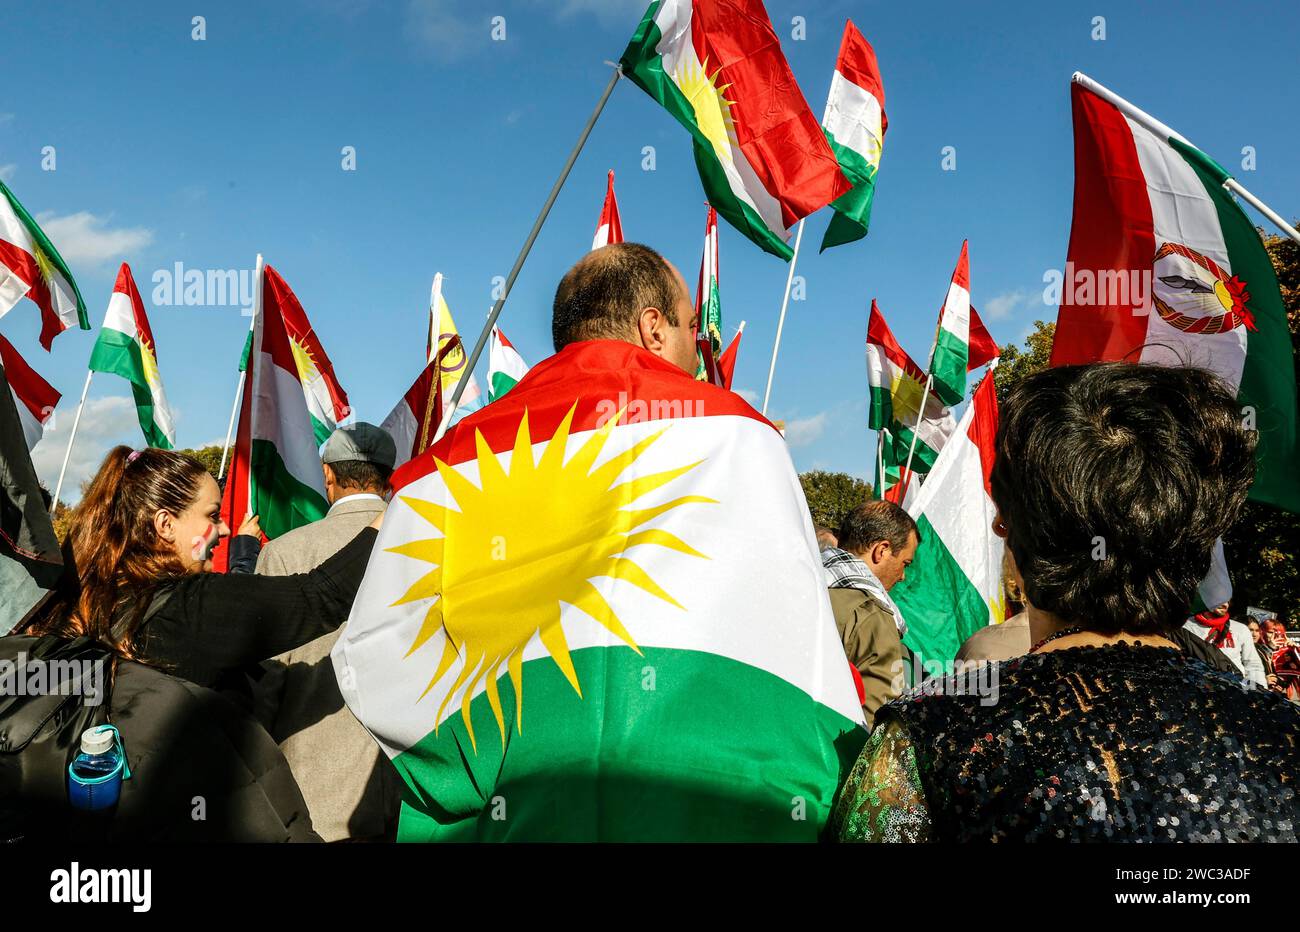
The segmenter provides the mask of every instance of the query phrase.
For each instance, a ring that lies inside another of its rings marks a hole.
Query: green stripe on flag
[[[830,206],[834,210],[819,251],[858,240],[867,235],[874,196],[877,169],[862,154],[837,142],[828,131],[827,138],[844,174],[853,185],[852,189],[833,201]]]
[[[472,746],[458,707],[439,729],[392,761],[406,783],[398,841],[816,841],[829,815],[836,792],[865,740],[863,729],[770,672],[711,653],[647,646],[642,655],[622,646],[578,649],[571,654],[579,682],[598,685],[579,696],[550,657],[523,664],[524,700],[522,729],[515,730],[515,695],[509,676],[500,677],[500,701],[508,730],[504,748],[486,692],[472,700],[471,715],[477,747]],[[733,714],[740,708],[761,710],[741,727]],[[490,798],[505,801],[504,818]]]
[[[148,446],[161,449],[172,449],[171,443],[155,421],[153,393],[147,380],[140,345],[136,338],[109,327],[102,327],[92,350],[88,368],[93,371],[118,375],[131,384],[139,422]]]
[[[964,399],[966,384],[967,366],[969,358],[969,345],[952,333],[940,326],[931,368],[933,375],[932,390],[945,404],[951,406],[959,404]]]
[[[925,516],[917,520],[920,542],[913,563],[907,568],[905,579],[890,590],[890,596],[900,608],[908,627],[905,644],[924,659],[947,662],[954,659],[962,643],[977,630],[987,625],[989,608]]]
[[[495,371],[490,374],[489,387],[489,402],[497,400],[505,394],[517,384],[517,380],[503,372]]]
[[[273,539],[295,528],[321,519],[328,510],[328,504],[318,491],[304,484],[290,474],[274,443],[268,440],[254,439],[251,444],[250,467],[250,510],[259,516],[261,526],[267,537]],[[236,516],[237,521],[244,516]]]
[[[868,428],[876,429],[888,428],[894,421],[892,401],[892,394],[888,388],[883,386],[871,386],[869,391]]]
[[[1214,203],[1233,275],[1245,282],[1250,296],[1248,307],[1254,316],[1256,331],[1247,330],[1247,353],[1237,397],[1241,405],[1254,411],[1258,437],[1256,452],[1257,472],[1249,497],[1300,514],[1300,415],[1297,408],[1297,382],[1291,337],[1275,271],[1254,225],[1222,184],[1229,176],[1225,170],[1202,152],[1173,138],[1169,142],[1186,160],[1202,182]]]
[[[80,329],[85,330],[91,329],[84,301],[70,270],[53,244],[3,181],[0,181],[0,190],[44,257],[67,282],[76,297],[78,319]]]

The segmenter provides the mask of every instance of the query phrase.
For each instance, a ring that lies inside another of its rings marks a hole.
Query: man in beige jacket
[[[278,744],[302,790],[315,828],[325,841],[358,840],[394,840],[400,803],[400,778],[375,742],[344,705],[329,655],[341,628],[267,662],[254,691],[258,717]],[[386,430],[360,422],[334,431],[322,450],[322,463],[330,509],[323,519],[292,531],[268,543],[259,554],[257,574],[286,575],[309,572],[348,543],[386,508],[385,498],[396,455],[395,443]]]
[[[886,501],[872,501],[855,507],[845,518],[837,534],[839,547],[826,547],[821,553],[835,621],[849,660],[862,677],[865,699],[862,706],[869,729],[878,708],[900,694],[903,686],[903,636],[906,630],[904,619],[888,595],[888,590],[904,579],[907,566],[913,561],[919,540],[916,523],[899,505]]]

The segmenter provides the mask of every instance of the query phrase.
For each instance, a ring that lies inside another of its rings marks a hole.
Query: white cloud
[[[50,212],[39,213],[35,219],[67,263],[83,263],[95,265],[111,260],[118,261],[128,258],[130,254],[149,245],[153,239],[153,232],[145,228],[114,228],[107,226],[108,219],[85,211],[81,211],[70,215],[60,216]]]
[[[489,18],[481,17],[481,22],[473,23],[452,7],[456,6],[446,0],[408,0],[404,30],[407,37],[419,47],[427,51],[444,63],[460,60],[489,36]]]
[[[1026,306],[1037,293],[1026,289],[1019,289],[1001,294],[987,301],[979,310],[982,319],[989,320],[1002,320],[1009,317],[1022,306]]]
[[[14,162],[0,165],[0,181],[8,182],[12,180],[17,170],[17,166]]]
[[[742,388],[733,391],[753,407],[757,408],[760,399],[757,391],[752,389]]]
[[[109,449],[121,443],[138,447],[144,444],[133,400],[128,397],[113,396],[89,399],[81,419],[60,497],[70,505],[80,500],[82,484],[93,476]],[[53,494],[75,417],[78,398],[66,396],[56,410],[52,426],[48,425],[44,436],[32,451],[32,459],[39,479]]]
[[[823,412],[811,417],[789,420],[785,424],[785,435],[788,445],[792,448],[797,448],[809,445],[819,439],[825,430],[828,413]]]

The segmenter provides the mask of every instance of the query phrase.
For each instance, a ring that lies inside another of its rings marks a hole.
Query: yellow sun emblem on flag
[[[480,486],[435,457],[436,468],[459,509],[404,495],[400,499],[444,536],[412,541],[387,550],[435,565],[393,605],[433,598],[407,657],[441,630],[447,636],[437,668],[420,698],[427,694],[462,656],[464,665],[439,707],[436,722],[441,723],[447,704],[464,687],[460,713],[475,751],[477,747],[470,715],[471,702],[482,680],[504,744],[506,732],[498,686],[499,671],[504,663],[516,695],[516,727],[522,732],[522,661],[524,648],[535,634],[580,698],[582,693],[561,621],[561,603],[580,609],[639,654],[640,647],[591,579],[604,576],[624,581],[677,608],[685,608],[627,554],[634,546],[653,545],[693,557],[709,559],[673,534],[645,524],[685,504],[718,502],[702,495],[683,495],[652,507],[628,508],[643,496],[690,472],[703,461],[618,482],[620,476],[667,430],[666,426],[593,468],[622,412],[594,431],[567,463],[563,462],[576,402],[535,462],[526,410],[519,424],[508,473],[477,430],[475,435]]]
[[[147,384],[152,388],[156,388],[160,382],[160,374],[153,347],[141,336],[139,340],[143,373]]]
[[[298,373],[302,382],[309,382],[318,375],[318,369],[309,349],[296,339],[290,336],[290,344]]]
[[[733,164],[732,146],[738,144],[731,109],[735,103],[724,96],[730,85],[717,85],[721,68],[709,75],[707,58],[702,64],[692,57],[681,61],[674,76],[674,81],[693,109],[696,124],[700,131],[711,144],[718,159],[725,164]]]

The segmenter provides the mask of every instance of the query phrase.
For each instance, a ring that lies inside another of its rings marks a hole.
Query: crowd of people
[[[825,837],[846,841],[1005,840],[1297,840],[1299,744],[1300,659],[1279,621],[1243,627],[1223,606],[1188,617],[1214,542],[1237,520],[1254,472],[1254,435],[1243,428],[1233,396],[1205,370],[1127,364],[1054,368],[1019,382],[1003,406],[992,482],[997,534],[1005,538],[1009,619],[970,638],[958,658],[999,664],[997,701],[948,689],[906,690],[906,622],[888,591],[904,578],[922,540],[912,516],[887,501],[863,502],[835,530],[815,529],[831,608],[870,734],[840,791]],[[134,771],[111,818],[88,825],[68,808],[57,721],[3,763],[23,770],[17,795],[0,803],[0,832],[7,838],[62,838],[92,831],[106,840],[381,841],[394,839],[403,784],[383,753],[345,707],[328,655],[358,591],[384,515],[396,449],[383,429],[362,423],[335,431],[320,452],[330,509],[325,517],[261,546],[255,515],[234,534],[221,518],[219,486],[196,460],[164,450],[112,449],[73,514],[65,549],[69,568],[61,587],[25,629],[0,639],[0,659],[53,658],[92,646],[107,653],[113,669],[106,716],[120,732]],[[654,256],[665,308],[632,307],[615,292],[557,294],[556,320],[590,315],[607,335],[674,362],[691,379],[695,327],[681,274],[643,246],[618,243],[583,259],[617,268],[625,256]],[[212,550],[229,538],[230,571],[213,573]],[[1107,559],[1092,559],[1097,534],[1110,543]]]

